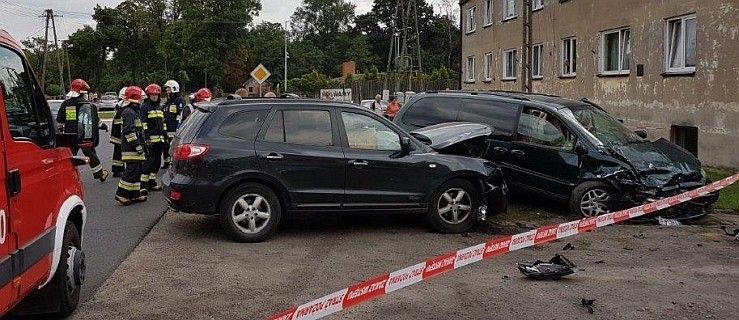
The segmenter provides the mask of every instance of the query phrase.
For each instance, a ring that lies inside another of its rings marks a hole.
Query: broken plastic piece
[[[570,250],[574,250],[575,248],[571,243],[567,243],[563,249],[562,249],[563,251]]]
[[[581,302],[582,306],[586,307],[587,308],[589,313],[592,314],[594,313],[593,306],[595,299],[590,300],[588,299],[582,299]]]
[[[566,258],[560,255],[555,255],[552,259],[547,262],[539,261],[538,260],[532,264],[518,263],[517,266],[520,272],[529,278],[539,280],[558,279],[576,272],[572,269],[576,266]]]
[[[682,224],[680,221],[673,219],[668,219],[660,217],[658,217],[658,222],[660,225],[667,226],[682,226]]]
[[[733,232],[727,230],[725,226],[720,226],[720,229],[724,231],[727,235],[735,237],[734,238],[733,242],[739,242],[739,229],[734,229]]]

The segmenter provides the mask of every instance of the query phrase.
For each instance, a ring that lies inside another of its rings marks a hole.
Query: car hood
[[[412,131],[410,134],[422,142],[428,145],[433,149],[438,151],[447,147],[476,138],[491,135],[494,129],[488,125],[476,123],[462,122],[452,122],[439,124]]]
[[[660,139],[653,142],[646,142],[613,147],[614,152],[634,167],[642,177],[646,179],[649,185],[662,185],[669,184],[673,181],[677,183],[687,181],[698,180],[702,178],[701,171],[701,162],[694,156],[685,150],[674,144],[664,139]]]

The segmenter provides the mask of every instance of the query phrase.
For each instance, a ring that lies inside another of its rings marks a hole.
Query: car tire
[[[81,288],[81,283],[77,284],[73,278],[68,275],[70,256],[71,251],[73,255],[78,249],[81,253],[81,240],[79,232],[74,223],[68,221],[65,226],[60,260],[55,274],[49,286],[55,288],[60,303],[60,307],[57,317],[66,317],[72,314],[79,304]],[[84,279],[84,264],[83,262],[82,275],[82,279]],[[76,258],[72,255],[72,259]],[[84,255],[82,255],[83,259],[84,262]]]
[[[426,217],[429,224],[436,230],[442,233],[461,233],[467,231],[474,225],[476,217],[476,212],[480,204],[480,198],[478,190],[468,181],[459,179],[454,179],[443,184],[433,193],[429,206],[429,210]]]
[[[257,183],[244,183],[231,190],[225,197],[220,209],[219,216],[220,223],[225,232],[233,241],[247,243],[252,243],[261,242],[268,238],[276,229],[281,219],[281,205],[278,197],[271,189],[264,185]]]
[[[586,181],[577,186],[573,191],[569,201],[569,207],[571,212],[585,217],[591,217],[609,213],[608,208],[599,201],[602,201],[612,199],[618,196],[616,189],[609,184],[601,181]]]

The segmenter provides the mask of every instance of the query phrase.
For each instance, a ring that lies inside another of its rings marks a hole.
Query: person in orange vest
[[[389,103],[386,108],[386,110],[383,115],[387,118],[391,120],[395,118],[401,107],[397,100],[396,96],[390,96],[389,99]]]

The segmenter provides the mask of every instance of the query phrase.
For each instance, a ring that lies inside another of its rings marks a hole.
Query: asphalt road
[[[91,169],[87,167],[80,167],[85,192],[84,198],[88,211],[88,221],[85,227],[83,245],[87,259],[87,278],[82,290],[82,302],[89,300],[97,290],[134,249],[160,218],[166,209],[166,203],[160,193],[150,193],[148,201],[126,207],[120,206],[114,199],[118,178],[109,177],[107,181],[103,183],[93,178]],[[97,152],[106,170],[111,170],[112,145],[108,142],[110,134],[100,130],[100,144],[97,148]]]

